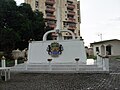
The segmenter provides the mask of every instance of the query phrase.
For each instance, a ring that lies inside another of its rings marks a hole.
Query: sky
[[[21,5],[19,4],[24,3],[24,0],[15,0],[17,3],[17,5]]]
[[[80,0],[81,4],[80,2],[81,18],[81,23],[80,27],[81,27],[80,29],[81,35],[84,40],[86,46],[89,46],[90,44],[91,43],[103,40],[116,39],[120,39],[120,0]],[[24,0],[14,0],[17,1],[18,6],[19,4],[24,2]]]
[[[116,39],[120,39],[120,0],[79,0],[81,1],[80,6],[81,4],[81,30],[80,28],[81,32],[81,35],[83,38],[85,42],[85,45],[89,45],[89,43],[91,43],[103,40]]]

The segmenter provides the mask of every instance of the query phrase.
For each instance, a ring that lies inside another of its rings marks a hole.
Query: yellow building
[[[62,29],[66,29],[70,30],[74,33],[76,37],[79,37],[80,35],[80,1],[74,0],[25,0],[25,4],[26,3],[30,4],[33,10],[37,10],[42,12],[44,14],[44,18],[46,22],[46,24],[52,28],[53,30],[56,26],[56,24],[57,18],[56,20],[57,14],[57,7],[60,6],[61,22],[61,27]],[[65,32],[64,34],[63,32],[64,39],[69,39],[71,38],[71,34],[67,32]],[[51,34],[54,35],[55,35],[55,33]]]

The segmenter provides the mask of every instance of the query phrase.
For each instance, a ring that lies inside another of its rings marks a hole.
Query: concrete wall
[[[85,63],[86,63],[86,59],[87,60],[84,46],[83,41],[77,40],[66,40],[62,41],[33,41],[33,42],[29,44],[28,59],[28,63],[48,63],[47,59],[53,59],[52,62],[53,63],[64,63],[68,62],[71,63],[69,62],[73,63],[75,62],[75,58],[80,58],[80,61],[84,62]],[[62,54],[55,58],[50,56],[46,50],[49,44],[50,46],[50,44],[54,42],[57,42],[62,45],[64,50],[63,49]]]

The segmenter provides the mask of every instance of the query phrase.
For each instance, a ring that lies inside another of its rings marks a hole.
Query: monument
[[[16,71],[33,72],[77,72],[81,73],[80,72],[84,73],[89,72],[109,72],[109,67],[108,58],[105,58],[98,56],[96,63],[95,63],[92,65],[87,65],[86,63],[87,59],[85,49],[83,40],[79,37],[76,39],[75,40],[75,36],[73,32],[65,29],[66,30],[61,30],[61,26],[60,24],[61,20],[60,13],[60,6],[58,6],[57,13],[57,25],[55,29],[50,31],[46,32],[43,37],[43,41],[32,41],[29,43],[28,54],[28,60],[26,63],[19,65],[17,65],[12,69]],[[62,36],[62,32],[68,32],[72,35],[72,39],[66,40],[64,40]],[[53,32],[57,34],[57,39],[55,40],[47,40],[47,36],[49,33],[53,33]]]
[[[60,12],[60,8],[59,3],[57,10],[57,25],[55,29],[56,30],[52,30],[45,33],[43,37],[43,41],[32,41],[29,45],[28,59],[28,63],[47,63],[47,59],[52,59],[52,63],[74,63],[76,58],[80,58],[79,59],[81,63],[86,63],[87,57],[86,59],[86,54],[84,46],[83,40],[80,40],[80,38],[75,39],[75,36],[73,32],[69,30],[61,30],[61,23],[60,25],[61,19]],[[62,36],[62,32],[68,32],[72,35],[72,39],[70,40],[64,40]],[[57,40],[52,40],[48,41],[47,39],[47,35],[50,33],[54,33],[52,32],[56,33],[57,36]]]

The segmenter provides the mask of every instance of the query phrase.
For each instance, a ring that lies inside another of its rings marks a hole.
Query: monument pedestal
[[[78,58],[79,58],[79,61],[83,63],[86,63],[87,57],[86,59],[86,54],[84,46],[83,41],[77,40],[77,39],[75,40],[62,40],[56,41],[58,40],[52,41],[34,41],[29,44],[28,59],[28,63],[48,63],[48,59],[52,59],[52,62],[50,63],[76,63],[75,59]],[[61,45],[62,49],[60,51],[60,47]],[[59,44],[58,47],[55,43]],[[54,43],[52,47],[51,44],[53,43]]]

